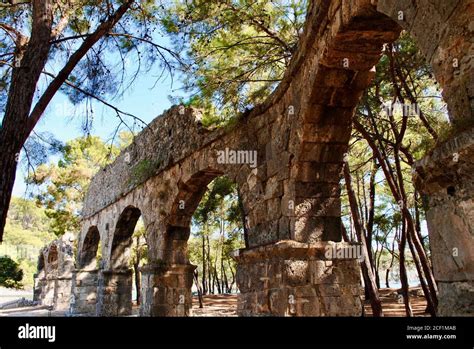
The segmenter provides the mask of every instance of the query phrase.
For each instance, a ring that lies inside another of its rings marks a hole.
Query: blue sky
[[[123,111],[137,116],[148,123],[173,105],[168,98],[169,95],[182,95],[180,88],[179,78],[174,77],[173,86],[171,78],[167,75],[157,82],[155,74],[148,72],[141,75],[120,99],[108,101]],[[47,110],[35,129],[36,132],[50,132],[59,140],[63,142],[85,135],[81,126],[86,108],[85,102],[75,106],[69,102],[68,97],[59,92],[51,102]],[[106,140],[110,139],[118,123],[115,111],[97,102],[93,102],[92,107],[94,114],[94,121],[91,135],[96,135]],[[13,196],[24,196],[26,188],[24,180],[26,168],[19,166],[13,192]]]

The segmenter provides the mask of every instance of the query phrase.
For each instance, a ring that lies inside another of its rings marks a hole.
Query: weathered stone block
[[[438,282],[439,291],[439,295],[438,316],[474,316],[474,281],[470,281],[466,282]]]
[[[290,286],[295,286],[304,285],[308,284],[309,280],[309,262],[304,260],[288,260],[284,261],[283,274],[283,282]]]
[[[237,269],[237,283],[241,293],[238,301],[245,301],[245,305],[240,305],[238,313],[245,316],[270,314],[280,316],[309,316],[338,315],[359,316],[362,308],[357,306],[356,298],[360,297],[358,285],[349,282],[360,275],[357,262],[351,260],[337,261],[333,262],[320,259],[327,243],[320,243],[320,245],[311,245],[288,241],[265,247],[247,251],[242,251],[237,258],[239,262]],[[326,303],[338,298],[338,303],[330,309]],[[349,310],[345,309],[341,304],[348,304]],[[338,268],[337,276],[334,270]]]

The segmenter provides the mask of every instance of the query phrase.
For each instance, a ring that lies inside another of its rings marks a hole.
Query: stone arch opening
[[[110,258],[111,264],[110,269],[128,269],[128,266],[130,257],[132,241],[132,237],[138,222],[141,216],[141,211],[137,208],[133,206],[127,206],[120,216],[116,225],[112,241]]]
[[[237,262],[233,257],[236,251],[247,247],[244,228],[244,214],[242,204],[237,186],[233,181],[226,176],[218,176],[208,184],[207,188],[193,214],[191,225],[191,233],[188,242],[188,257],[191,264],[196,265],[194,284],[192,288],[195,303],[200,305],[199,295],[203,295],[203,308],[195,308],[192,316],[202,316],[210,311],[206,307],[206,303],[211,302],[212,306],[212,315],[219,316],[225,315],[230,316],[237,314],[237,296],[239,292],[237,285]]]
[[[140,274],[139,267],[141,263],[141,256],[146,255],[146,252],[137,250],[146,245],[144,242],[144,226],[141,222],[141,210],[134,206],[127,206],[122,212],[119,217],[116,224],[110,248],[110,262],[109,266],[106,270],[102,270],[99,279],[99,299],[97,309],[98,316],[116,316],[131,315],[133,307],[133,299],[139,301],[140,295]],[[134,239],[137,243],[134,247]]]
[[[202,198],[208,189],[208,185],[216,178],[224,174],[219,171],[208,169],[209,170],[200,171],[193,175],[186,183],[180,181],[178,184],[179,191],[173,204],[171,212],[166,227],[164,239],[164,247],[163,260],[173,263],[180,264],[189,264],[187,249],[187,242],[190,237],[192,217]]]
[[[79,258],[79,268],[84,269],[97,269],[97,255],[99,251],[100,239],[100,234],[98,228],[95,226],[91,226],[87,232],[82,245],[82,249]]]
[[[232,304],[236,308],[236,296],[229,297],[224,294],[237,291],[236,274],[236,262],[232,260],[223,260],[225,253],[230,259],[229,246],[225,245],[229,239],[224,229],[229,227],[224,223],[220,226],[221,230],[217,232],[211,232],[211,223],[207,226],[210,230],[205,234],[199,235],[195,215],[200,206],[203,199],[207,193],[225,193],[225,189],[217,188],[215,183],[220,180],[230,187],[236,201],[238,196],[237,184],[222,172],[211,169],[207,169],[196,173],[187,181],[178,183],[179,191],[173,203],[172,209],[167,221],[162,243],[163,249],[161,265],[150,271],[152,277],[145,275],[144,281],[155,283],[149,288],[158,290],[159,296],[152,300],[151,312],[153,316],[190,316],[193,298],[197,305],[199,301],[199,294],[203,291],[210,293],[218,293],[216,302]],[[237,220],[242,234],[241,243],[234,249],[245,248],[242,212],[243,204],[235,201],[234,210],[240,210],[241,214]],[[212,279],[213,290],[209,290],[209,286],[204,286],[203,281],[210,283],[208,278]],[[207,201],[209,213],[217,208]],[[206,260],[212,260],[212,263],[204,265],[201,259]],[[214,243],[218,245],[214,251],[210,246]],[[222,215],[229,213],[223,209]],[[204,253],[202,247],[204,241]]]
[[[53,244],[49,248],[47,256],[47,267],[46,272],[47,274],[54,273],[58,271],[58,250],[57,245]]]

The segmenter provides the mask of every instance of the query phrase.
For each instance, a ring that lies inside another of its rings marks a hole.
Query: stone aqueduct
[[[474,22],[474,0],[313,0],[310,5],[304,34],[283,81],[264,104],[239,117],[238,122],[229,129],[207,130],[199,123],[199,111],[175,106],[153,121],[117,159],[94,177],[85,201],[82,230],[79,235],[75,268],[69,263],[62,282],[50,276],[65,289],[72,285],[72,309],[73,313],[106,316],[128,315],[131,311],[132,274],[127,264],[133,230],[139,217],[143,217],[149,251],[148,264],[142,268],[142,293],[140,316],[184,316],[190,313],[193,267],[188,260],[187,251],[191,217],[208,185],[217,176],[225,175],[236,182],[243,202],[246,248],[238,252],[237,282],[239,289],[238,313],[242,315],[361,316],[359,264],[355,259],[326,259],[324,252],[327,246],[343,246],[339,179],[351,131],[351,120],[358,101],[374,75],[373,68],[380,58],[383,45],[395,41],[403,28],[409,31],[432,66],[443,93],[453,124],[463,125],[474,119]],[[472,128],[459,133],[416,164],[415,181],[427,198],[428,208],[427,215],[435,275],[439,289],[439,315],[474,315],[474,132]],[[217,151],[227,149],[257,151],[258,161],[255,169],[246,164],[222,164],[217,161]],[[37,284],[37,294],[50,284],[40,275]],[[100,240],[103,265],[95,265]],[[56,306],[65,306],[63,293],[55,291],[63,296],[55,301]]]

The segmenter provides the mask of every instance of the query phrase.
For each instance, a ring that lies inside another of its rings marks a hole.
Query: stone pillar
[[[98,275],[99,271],[96,269],[89,270],[85,269],[77,269],[73,272],[72,281],[72,294],[73,298],[71,304],[71,313],[77,315],[83,314],[92,315],[96,314],[97,293],[98,283]]]
[[[97,316],[126,316],[132,314],[132,277],[133,271],[130,269],[121,269],[117,270],[103,270],[99,272],[98,289],[97,308],[96,312]]]
[[[69,310],[70,306],[72,291],[72,276],[61,276],[56,279],[55,291],[55,295],[54,310]]]
[[[54,275],[47,275],[45,278],[40,281],[42,284],[43,288],[41,292],[41,305],[52,306],[54,306],[55,302],[56,282],[56,276]]]
[[[302,243],[291,240],[286,240],[270,245],[240,251],[235,257],[238,262],[237,271],[237,282],[240,292],[238,300],[238,316],[361,316],[362,312],[360,274],[359,261],[351,256],[344,258],[328,258],[328,254],[337,249],[348,251],[357,246],[345,243],[321,242],[310,244]]]
[[[172,316],[183,317],[191,315],[192,301],[191,289],[193,282],[193,273],[197,266],[189,264],[164,264],[162,265],[148,265],[141,268],[142,278],[141,304],[140,311],[140,316]]]
[[[416,164],[416,172],[414,178],[418,188],[424,195],[434,274],[438,285],[439,296],[438,315],[443,316],[474,316],[474,160],[474,128],[464,132],[438,147],[428,156]]]

